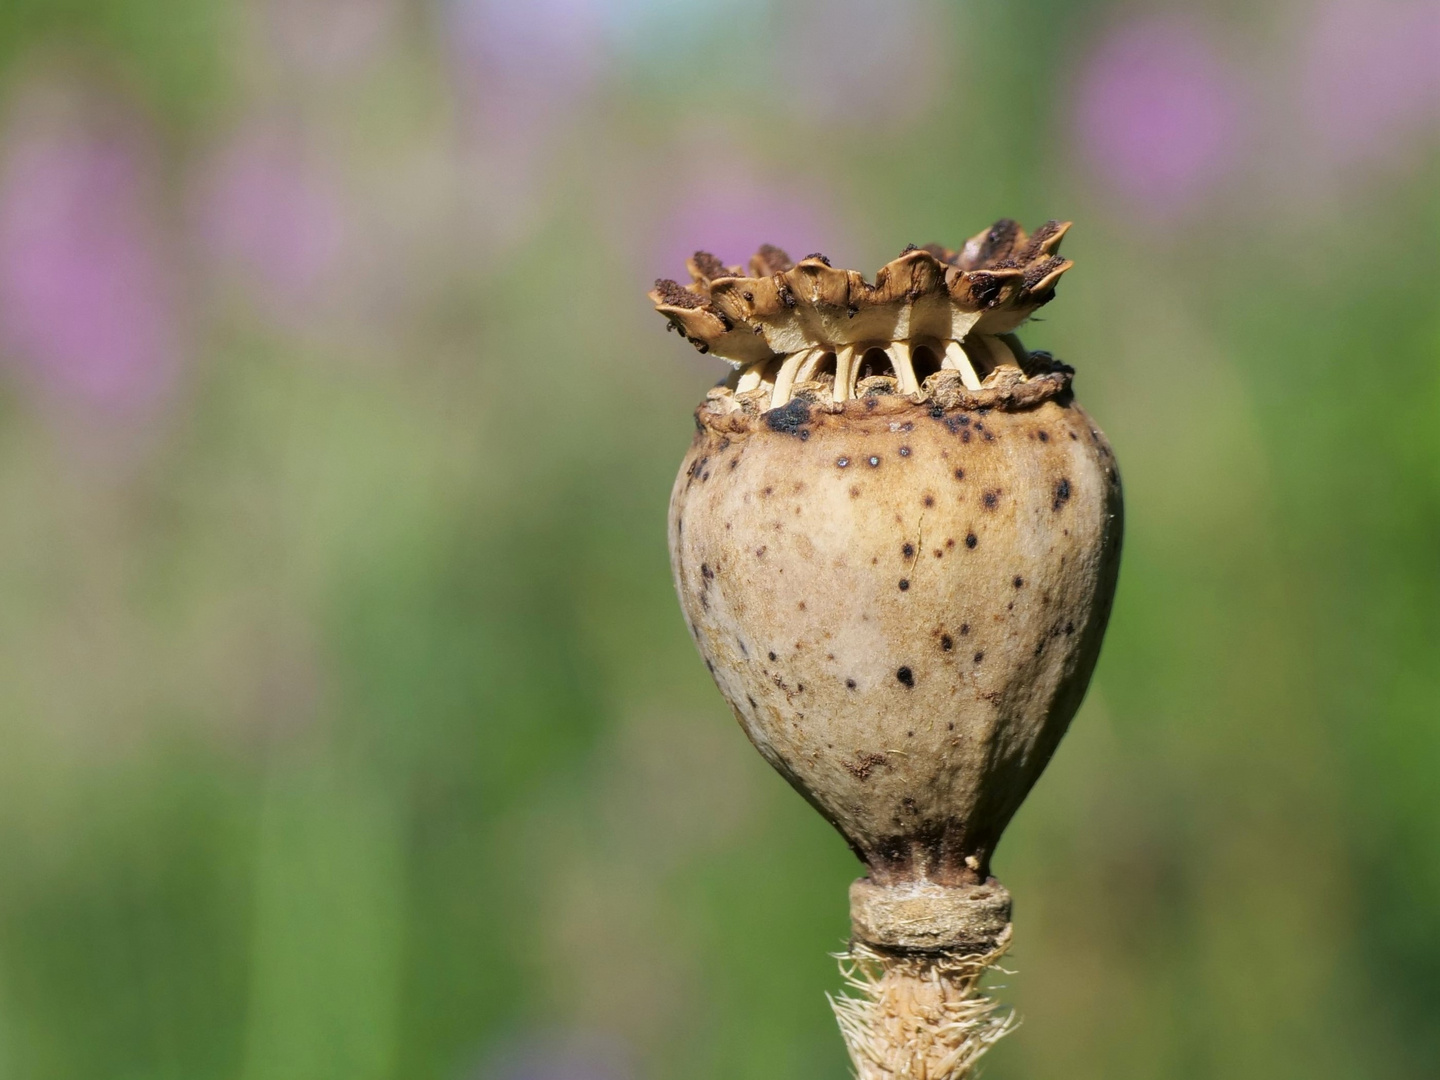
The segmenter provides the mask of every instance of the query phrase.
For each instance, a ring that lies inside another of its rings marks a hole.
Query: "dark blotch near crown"
[[[792,400],[785,406],[767,411],[764,415],[765,422],[770,429],[784,434],[800,435],[804,426],[810,421],[810,411],[806,402],[798,398]]]

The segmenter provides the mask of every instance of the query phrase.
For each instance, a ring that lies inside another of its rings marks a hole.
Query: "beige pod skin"
[[[731,421],[700,409],[697,433],[674,487],[668,516],[672,563],[682,606],[700,652],[746,733],[763,755],[848,839],[876,884],[921,880],[948,886],[983,884],[999,837],[1053,752],[1082,698],[1099,652],[1118,566],[1121,491],[1109,446],[1079,405],[1052,397],[1024,408],[944,409],[895,397],[870,397],[777,431],[762,419]]]
[[[1122,526],[1121,486],[1110,444],[1071,395],[1071,369],[1025,349],[1009,331],[1052,293],[1058,262],[1041,229],[1020,259],[1021,232],[999,256],[984,246],[1004,221],[959,252],[907,253],[869,283],[810,260],[774,275],[775,310],[753,312],[754,336],[776,343],[775,357],[744,356],[745,373],[711,392],[696,413],[696,434],[674,485],[669,508],[669,547],[681,606],[700,653],[747,735],[769,762],[843,834],[869,873],[852,887],[852,948],[861,1000],[841,998],[836,1010],[861,1077],[962,1077],[1009,1024],[977,990],[978,978],[1010,942],[1010,896],[990,875],[990,860],[1005,828],[1051,757],[1085,693],[1100,650],[1118,573]],[[692,287],[727,324],[707,340],[694,305],[662,282],[652,296],[694,342],[723,345],[740,320],[722,304],[727,291],[759,293],[758,275],[733,285],[697,254]],[[797,308],[813,339],[794,345],[777,324]],[[869,319],[860,334],[880,336],[853,346],[824,334]],[[1008,274],[1018,262],[1010,294],[985,293],[984,274]],[[910,274],[906,288],[881,295],[899,267]],[[837,297],[845,304],[845,318],[823,321]],[[936,311],[920,317],[931,279]]]

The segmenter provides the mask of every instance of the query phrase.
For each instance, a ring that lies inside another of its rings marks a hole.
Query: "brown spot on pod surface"
[[[1069,501],[1071,493],[1070,479],[1062,477],[1055,484],[1051,510],[1057,512]]]

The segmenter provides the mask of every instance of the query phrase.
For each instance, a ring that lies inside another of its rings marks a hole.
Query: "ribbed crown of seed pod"
[[[1071,223],[1050,220],[1030,235],[1008,218],[969,239],[958,252],[934,244],[910,248],[880,269],[873,284],[856,271],[833,268],[826,256],[814,253],[795,263],[779,248],[765,245],[749,260],[748,273],[702,250],[689,259],[690,285],[659,279],[650,295],[660,313],[699,350],[743,367],[811,349],[830,349],[876,341],[897,341],[927,338],[958,341],[972,333],[996,335],[1010,332],[1053,297],[1056,282],[1074,264],[1056,253]]]

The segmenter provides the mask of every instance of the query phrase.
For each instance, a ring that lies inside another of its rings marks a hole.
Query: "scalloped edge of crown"
[[[1004,218],[954,251],[935,245],[910,248],[878,271],[872,284],[856,271],[833,268],[826,257],[815,253],[794,264],[782,250],[765,244],[750,260],[748,274],[706,252],[697,252],[688,262],[691,284],[659,279],[649,294],[658,312],[702,353],[711,353],[738,367],[814,349],[834,349],[921,339],[960,341],[970,334],[998,335],[1010,332],[1053,297],[1057,281],[1074,263],[1056,253],[1071,223],[1051,220],[1029,235],[1015,222]]]

